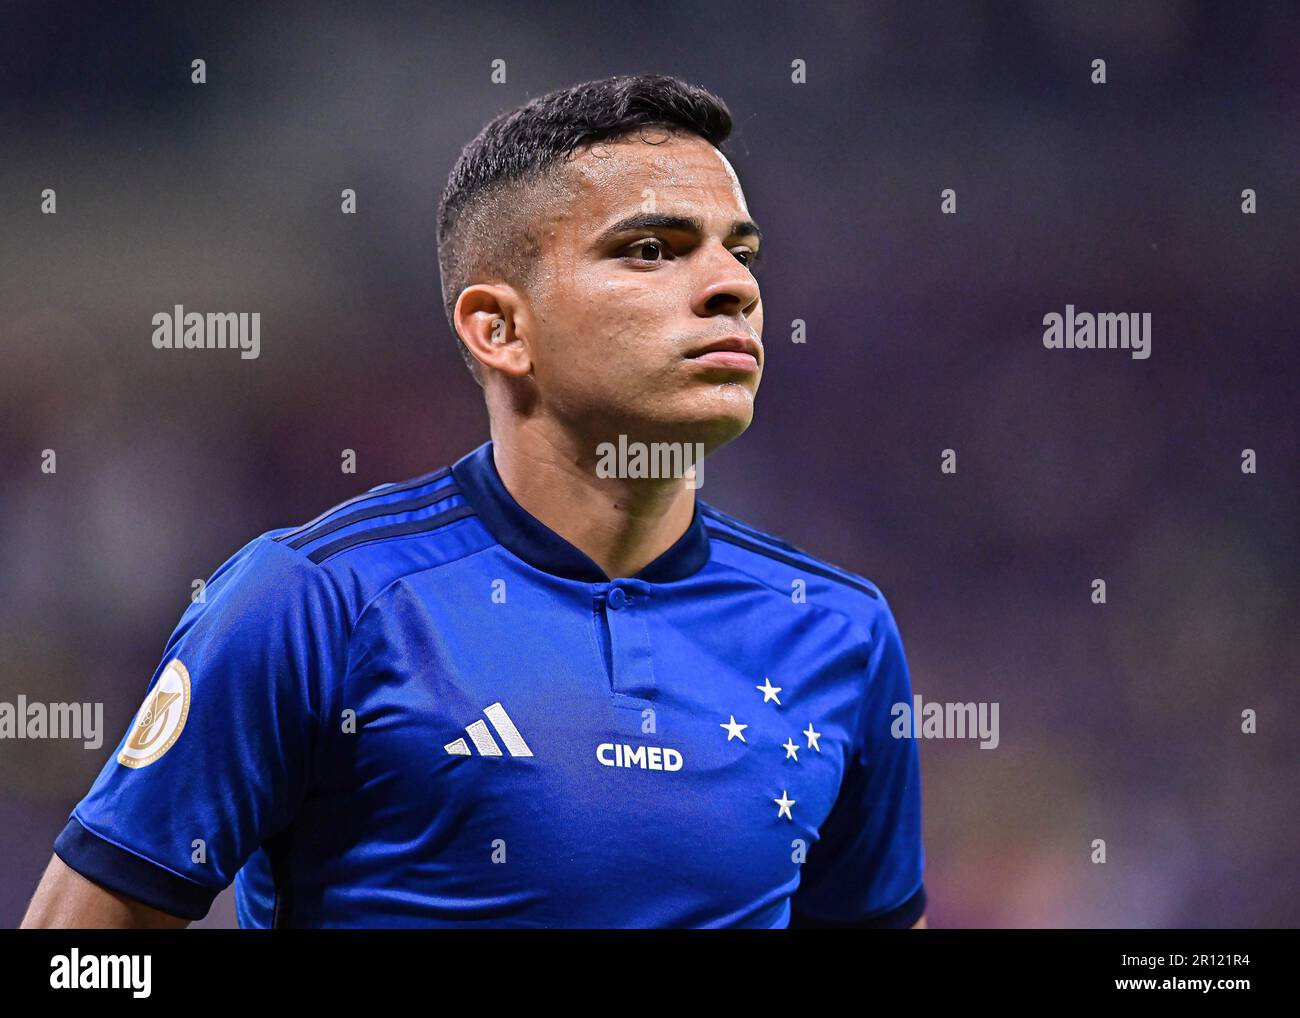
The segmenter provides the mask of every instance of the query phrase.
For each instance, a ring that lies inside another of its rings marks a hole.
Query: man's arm
[[[873,607],[864,693],[857,726],[846,759],[844,777],[835,804],[821,829],[819,843],[809,853],[790,903],[792,928],[925,928],[926,893],[924,888],[919,755],[915,739],[896,737],[891,723],[895,705],[912,703],[910,678],[898,626],[882,597]]]
[[[263,534],[226,561],[208,581],[205,600],[190,603],[169,640],[139,712],[114,754],[109,756],[87,795],[75,806],[53,847],[58,859],[47,872],[27,920],[31,924],[174,927],[201,919],[261,844],[291,825],[310,778],[316,737],[324,730],[323,718],[337,716],[333,701],[350,631],[349,606],[335,580],[304,555]]]
[[[174,916],[107,889],[89,880],[65,864],[58,856],[54,854],[43,876],[22,922],[20,928],[178,929],[188,926],[190,920]]]

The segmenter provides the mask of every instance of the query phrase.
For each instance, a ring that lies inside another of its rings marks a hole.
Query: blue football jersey
[[[70,867],[105,886],[180,917],[200,918],[233,880],[241,927],[787,927],[793,913],[811,923],[910,927],[925,909],[919,763],[915,741],[891,736],[892,706],[913,698],[899,629],[875,586],[697,501],[691,526],[671,548],[633,577],[608,578],[590,558],[525,511],[502,485],[489,441],[447,468],[408,482],[379,486],[300,526],[262,534],[221,565],[173,632],[135,720],[56,840],[55,851]]]

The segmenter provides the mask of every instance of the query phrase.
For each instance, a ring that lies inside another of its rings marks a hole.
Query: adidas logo
[[[497,702],[486,708],[484,712],[512,757],[532,757],[533,753],[508,715],[501,703]],[[479,755],[486,757],[501,757],[503,753],[485,723],[480,719],[467,726],[466,731]],[[473,752],[463,737],[445,745],[446,753],[453,755],[472,756]]]

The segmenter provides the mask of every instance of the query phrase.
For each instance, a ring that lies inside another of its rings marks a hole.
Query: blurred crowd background
[[[494,114],[550,89],[619,72],[673,73],[721,94],[737,119],[729,151],[764,234],[767,367],[752,429],[710,461],[704,499],[881,585],[900,620],[916,691],[928,701],[998,701],[1001,745],[929,741],[920,746],[932,926],[1295,926],[1300,919],[1300,770],[1297,752],[1297,379],[1300,314],[1300,8],[1286,3],[694,3],[115,5],[17,2],[0,17],[0,700],[103,701],[105,745],[0,740],[0,925],[17,924],[63,824],[130,722],[193,584],[260,531],[303,522],[347,496],[444,465],[487,438],[485,410],[442,315],[436,257],[436,202],[459,150]],[[178,303],[192,309],[261,311],[261,357],[153,349],[151,316]],[[1152,353],[1044,350],[1042,317],[1066,308],[1152,313]],[[229,892],[201,925],[234,925]],[[340,190],[356,189],[359,215],[340,215]],[[957,191],[958,215],[939,214],[942,189]],[[42,189],[57,190],[57,215],[39,213]],[[207,60],[207,85],[190,84],[192,59]],[[943,449],[957,450],[957,474],[939,472]],[[341,473],[341,450],[357,450],[357,474]],[[1258,214],[1241,214],[1244,188],[1258,192]],[[1258,734],[1241,734],[1244,709],[1258,712]],[[1104,607],[1089,600],[1096,577],[1109,585]],[[1258,473],[1242,474],[1244,448],[1257,450]],[[1107,60],[1107,84],[1089,80],[1096,57]],[[807,61],[807,84],[791,84],[793,60]],[[1089,861],[1095,838],[1107,842],[1106,865]],[[807,343],[790,342],[792,320],[807,322]],[[57,474],[41,473],[44,449],[57,451]]]

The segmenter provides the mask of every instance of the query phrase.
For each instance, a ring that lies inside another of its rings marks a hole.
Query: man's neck
[[[528,513],[591,558],[609,578],[632,577],[668,549],[690,528],[695,506],[695,491],[680,478],[635,479],[598,477],[596,447],[582,448],[580,442],[525,427],[511,430],[508,436],[493,436],[494,464],[508,492]]]

